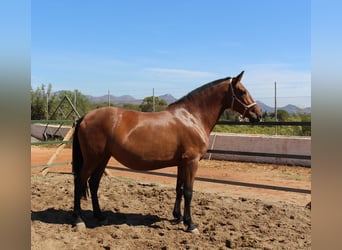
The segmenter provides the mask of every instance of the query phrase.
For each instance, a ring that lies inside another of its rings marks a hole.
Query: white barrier
[[[64,125],[61,127],[58,125],[49,124],[47,129],[46,134],[51,136],[55,134],[56,132],[56,135],[62,137],[60,138],[64,138],[66,134],[67,134],[71,127],[71,126]],[[44,138],[43,134],[46,127],[46,124],[34,123],[36,124],[31,124],[31,136],[39,140],[44,140]],[[57,130],[58,128],[58,132]]]
[[[284,154],[310,156],[311,154],[311,137],[287,136],[277,136],[259,135],[239,134],[217,133],[211,133],[210,138],[209,149],[214,150],[239,151],[244,152],[270,153],[273,154]],[[271,163],[276,164],[297,165],[311,167],[311,160],[301,159],[296,159],[275,157],[252,156],[227,154],[207,153],[205,157],[207,159],[228,160],[237,161]]]

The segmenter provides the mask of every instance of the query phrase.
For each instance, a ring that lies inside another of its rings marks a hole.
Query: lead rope
[[[230,81],[230,86],[232,93],[232,100],[230,109],[233,111],[234,102],[235,98],[235,94],[232,86],[232,79],[234,78],[231,78]]]

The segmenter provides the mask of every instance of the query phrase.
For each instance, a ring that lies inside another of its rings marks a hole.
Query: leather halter
[[[255,102],[252,103],[248,105],[244,104],[241,100],[236,97],[232,84],[232,82],[233,78],[230,79],[230,84],[229,84],[231,88],[232,97],[232,101],[230,109],[231,108],[233,111],[234,103],[235,100],[241,104],[244,108],[244,114],[243,112],[242,117],[244,120],[247,111],[256,105],[258,104]]]

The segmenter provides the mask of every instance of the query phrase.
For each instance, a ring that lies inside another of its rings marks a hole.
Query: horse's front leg
[[[107,223],[106,218],[103,214],[100,208],[98,199],[97,190],[98,192],[99,182],[100,180],[97,178],[93,178],[92,176],[89,180],[89,184],[91,195],[92,204],[93,208],[93,213],[95,218],[97,218],[100,224],[105,224]]]
[[[198,167],[198,160],[192,160],[188,162],[187,163],[184,167],[185,178],[184,179],[184,197],[185,201],[184,212],[184,220],[183,218],[184,223],[187,227],[186,231],[194,233],[199,233],[197,226],[193,223],[191,215],[191,205],[193,190],[193,186],[195,177]]]
[[[177,175],[176,194],[176,198],[173,211],[173,215],[175,219],[171,222],[174,224],[178,224],[183,221],[183,217],[181,213],[181,204],[183,193],[183,183],[184,183],[182,170],[183,170],[179,165]]]
[[[100,225],[104,225],[108,223],[107,219],[102,212],[99,205],[98,196],[97,191],[98,193],[99,184],[105,168],[106,164],[102,164],[101,164],[91,176],[89,180],[89,186],[91,194],[91,198],[92,202],[93,210],[94,217],[97,218]],[[106,161],[102,161],[104,162],[106,163]]]

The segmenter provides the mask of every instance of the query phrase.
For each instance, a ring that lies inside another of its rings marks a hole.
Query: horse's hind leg
[[[86,162],[85,162],[80,172],[76,173],[73,174],[75,174],[74,179],[74,211],[73,213],[74,221],[73,223],[76,227],[81,228],[85,227],[85,223],[82,217],[81,203],[81,199],[83,196],[86,200],[88,194],[87,185],[87,181],[92,170],[88,168],[88,166]]]
[[[83,227],[85,227],[85,224],[82,218],[81,213],[81,198],[83,194],[83,190],[85,189],[84,185],[82,183],[80,174],[76,174],[74,178],[75,185],[74,190],[74,207],[73,216],[74,218],[73,225]]]
[[[99,204],[97,192],[98,192],[99,184],[104,171],[110,157],[110,156],[104,158],[102,162],[98,166],[94,172],[90,177],[89,182],[88,181],[90,190],[94,216],[98,219],[100,224],[104,224],[106,223],[106,219],[104,215],[102,213]]]

